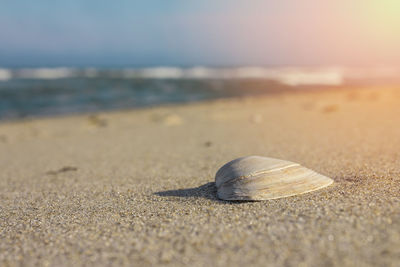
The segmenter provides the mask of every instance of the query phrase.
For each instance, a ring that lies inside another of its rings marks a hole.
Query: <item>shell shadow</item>
[[[198,187],[172,190],[162,191],[154,193],[156,195],[164,197],[180,197],[187,198],[191,197],[198,198],[203,198],[211,200],[216,201],[222,204],[233,204],[250,203],[255,201],[246,201],[248,200],[240,201],[235,201],[221,200],[217,198],[217,189],[215,185],[215,182],[209,182],[207,183],[202,185]]]
[[[154,193],[156,195],[166,197],[174,196],[175,197],[187,197],[204,198],[216,201],[221,201],[216,197],[217,190],[214,182],[209,182],[207,183],[202,185],[198,187],[181,189],[162,191]]]

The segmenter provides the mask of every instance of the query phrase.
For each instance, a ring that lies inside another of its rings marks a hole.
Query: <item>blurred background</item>
[[[307,0],[255,1],[223,0],[186,1],[170,0],[134,1],[122,0],[115,2],[101,0],[39,1],[21,1],[1,0],[0,5],[0,119],[5,120],[22,118],[140,107],[257,94],[275,93],[284,90],[301,90],[351,86],[389,86],[400,83],[400,2],[395,0],[343,0],[329,1]]]

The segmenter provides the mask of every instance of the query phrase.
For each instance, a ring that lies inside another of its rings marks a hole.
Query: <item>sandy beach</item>
[[[36,119],[0,123],[0,266],[149,266],[153,265],[192,266],[398,266],[400,257],[400,88],[382,88],[366,88],[274,94],[258,97],[219,100],[194,104],[160,107],[137,110]],[[323,190],[287,198],[258,202],[227,202],[216,199],[214,176],[219,167],[232,159],[248,155],[259,155],[294,161],[334,179],[335,183]]]

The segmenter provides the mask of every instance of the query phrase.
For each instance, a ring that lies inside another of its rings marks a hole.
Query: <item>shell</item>
[[[218,198],[225,200],[265,200],[281,198],[305,193],[317,190],[328,186],[334,182],[329,178],[304,167],[297,163],[278,159],[256,156],[247,156],[230,161],[219,169],[215,177]]]

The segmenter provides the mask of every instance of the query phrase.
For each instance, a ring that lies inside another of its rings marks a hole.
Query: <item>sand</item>
[[[193,266],[399,266],[400,256],[400,88],[355,89],[275,94],[262,97],[224,100],[187,105],[152,108],[140,110],[7,122],[0,123],[0,266],[106,266],[113,265],[148,266],[152,265]],[[334,185],[322,190],[293,197],[261,202],[228,202],[217,200],[213,182],[215,173],[227,161],[246,155],[259,155],[295,161],[335,180]]]

